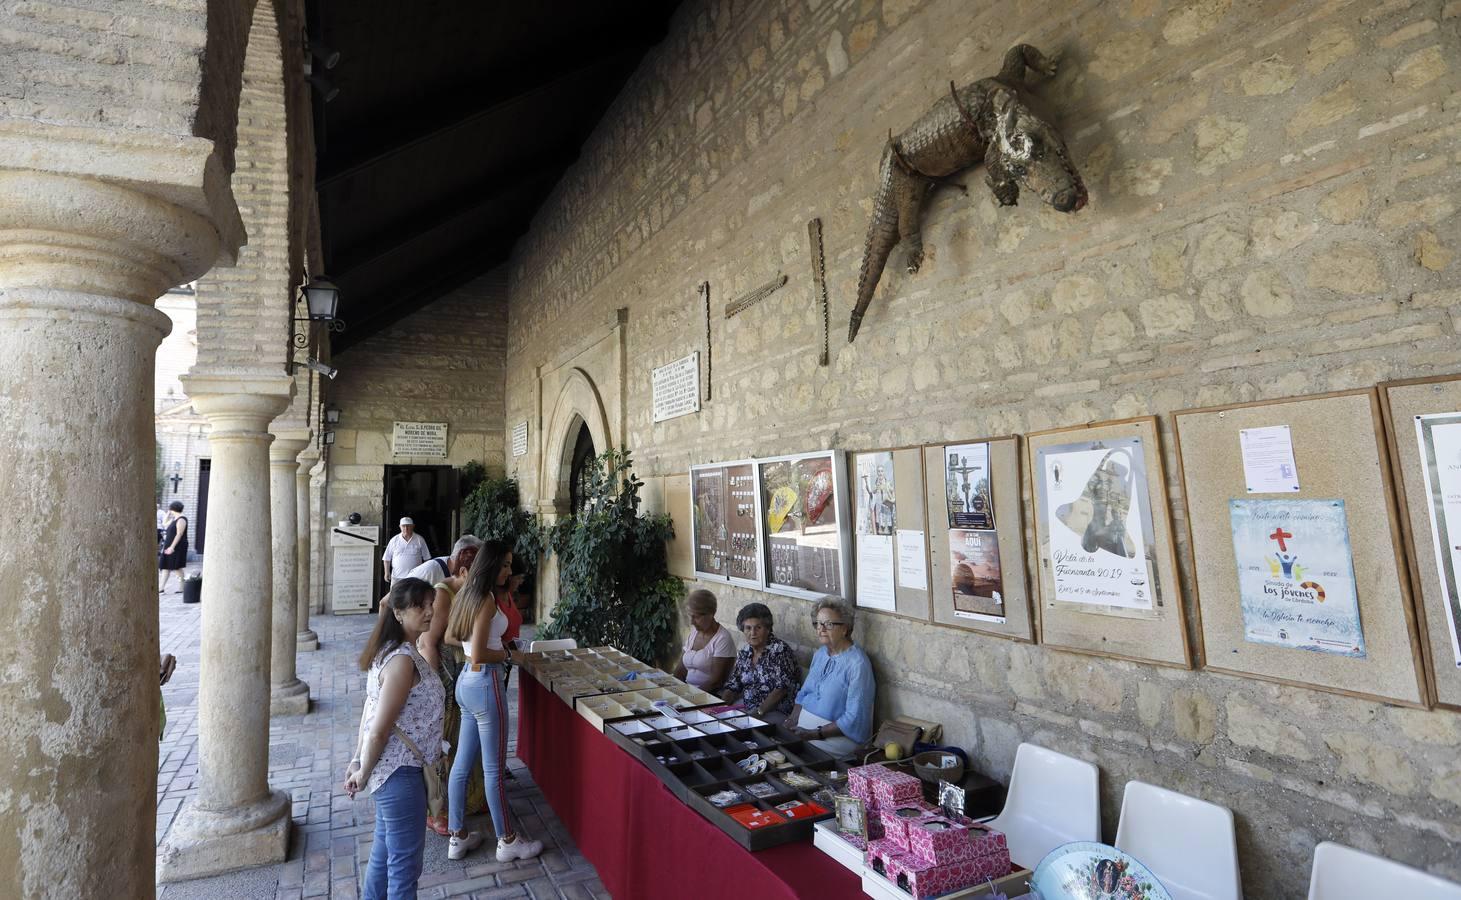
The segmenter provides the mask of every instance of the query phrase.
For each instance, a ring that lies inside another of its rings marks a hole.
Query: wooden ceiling
[[[663,38],[678,0],[489,2],[460,0],[308,0],[309,39],[341,54],[337,67],[327,70],[316,59],[313,70],[339,89],[331,103],[314,93],[317,181],[325,271],[341,288],[340,315],[349,326],[331,341],[336,354],[507,260],[514,244],[646,52]]]

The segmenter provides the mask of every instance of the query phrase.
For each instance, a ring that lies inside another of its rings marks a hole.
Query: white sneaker
[[[460,860],[469,852],[482,844],[482,836],[476,832],[470,832],[464,837],[451,836],[449,841],[448,856],[449,860]]]
[[[542,852],[543,846],[540,841],[526,840],[519,835],[513,842],[509,843],[499,840],[497,844],[496,857],[499,862],[507,862],[515,860],[524,860],[534,858]]]

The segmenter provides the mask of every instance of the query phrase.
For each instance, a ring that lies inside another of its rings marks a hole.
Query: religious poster
[[[995,528],[993,498],[990,481],[989,443],[977,443],[945,447],[945,490],[950,528],[991,530]]]
[[[1339,499],[1307,500],[1244,500],[1229,501],[1245,641],[1339,655],[1364,658],[1366,653],[1360,618],[1344,501]]]
[[[1049,536],[1054,602],[1084,605],[1089,613],[1110,610],[1152,611],[1155,592],[1152,582],[1156,554],[1143,445],[1138,437],[1041,447],[1037,455],[1037,514],[1043,518],[1041,533]]]
[[[1001,623],[1005,621],[1002,572],[996,531],[951,529],[949,533],[950,565],[955,617]]]
[[[701,575],[760,582],[759,532],[756,514],[754,465],[748,462],[733,465],[694,467],[691,474],[691,499],[694,527],[695,571]]]
[[[842,540],[834,457],[831,451],[798,458],[766,461],[760,464],[761,500],[768,544],[769,584],[814,593],[841,595],[843,591],[842,574]]]
[[[858,453],[856,457],[855,507],[856,533],[892,536],[896,529],[896,509],[893,455],[891,451]]]
[[[1444,592],[1447,627],[1455,665],[1461,668],[1461,591],[1458,587],[1457,573],[1461,571],[1461,413],[1416,416],[1416,428],[1424,474],[1428,513],[1440,583]]]

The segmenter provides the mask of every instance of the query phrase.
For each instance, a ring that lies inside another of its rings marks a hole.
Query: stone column
[[[297,487],[298,455],[309,442],[309,429],[276,429],[269,453],[271,481],[272,539],[272,617],[270,714],[275,715],[301,715],[310,711],[309,685],[297,677],[296,654],[298,619],[296,609],[298,569],[298,516]]]
[[[196,141],[172,140],[167,189],[151,178],[142,157],[162,153],[138,136],[132,146],[91,130],[0,120],[0,419],[0,507],[13,522],[42,526],[53,542],[36,533],[0,545],[0,597],[9,613],[0,669],[0,814],[8,826],[0,844],[0,897],[152,897],[159,706],[156,677],[159,643],[155,537],[150,523],[154,485],[153,383],[155,350],[171,323],[150,304],[169,287],[195,278],[238,246],[219,233],[231,201],[225,187],[216,210],[209,211],[200,187],[208,160]],[[126,184],[105,181],[86,172],[131,172]]]
[[[208,510],[209,537],[203,572],[201,660],[198,708],[200,786],[197,796],[185,806],[157,855],[159,880],[171,881],[285,861],[291,821],[291,795],[269,788],[268,773],[272,575],[269,446],[273,439],[267,427],[288,406],[294,380],[283,373],[197,372],[183,378],[185,390],[211,425],[212,479]]]
[[[296,588],[297,632],[296,637],[297,651],[313,651],[319,648],[318,635],[310,627],[312,564],[311,558],[310,471],[320,456],[319,449],[311,445],[299,455],[296,477],[296,489],[297,571]]]

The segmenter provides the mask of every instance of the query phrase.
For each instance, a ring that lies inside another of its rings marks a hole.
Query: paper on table
[[[898,583],[905,588],[927,591],[928,587],[925,538],[924,532],[917,530],[898,529],[897,533],[898,573]]]
[[[1289,425],[1266,427],[1240,430],[1240,442],[1246,483],[1248,493],[1293,493],[1300,490]]]
[[[857,589],[856,600],[858,606],[890,611],[896,609],[894,573],[894,553],[892,536],[862,533],[857,535],[857,570],[856,577]]]

